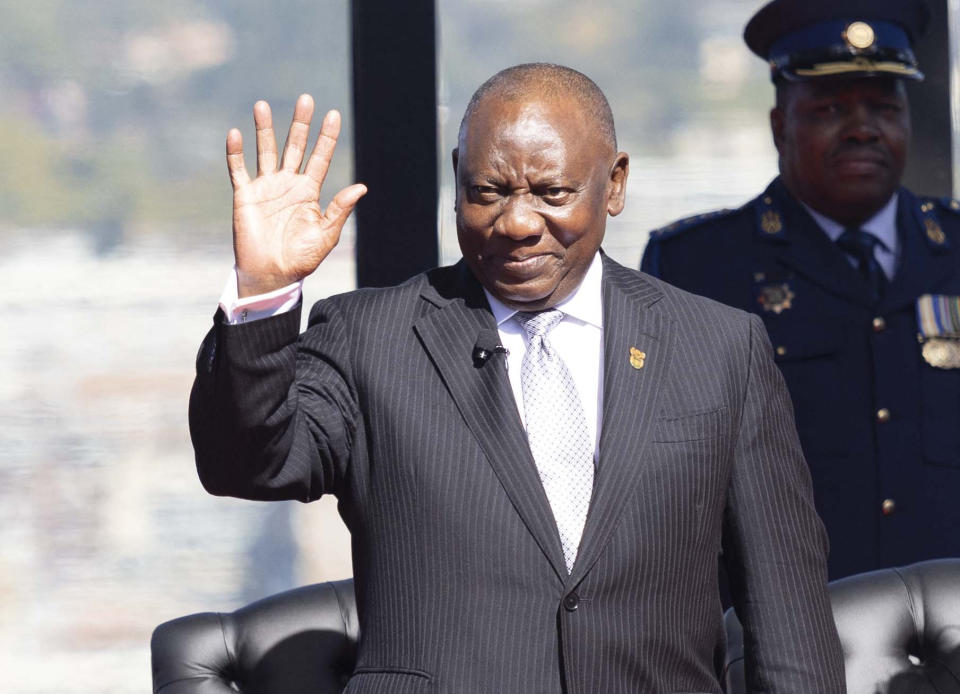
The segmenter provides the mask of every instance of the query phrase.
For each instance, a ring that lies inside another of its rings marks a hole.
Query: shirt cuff
[[[287,312],[294,308],[300,300],[302,292],[302,280],[264,294],[256,295],[241,299],[238,295],[238,279],[235,265],[227,279],[219,304],[229,325],[249,322],[270,317]]]

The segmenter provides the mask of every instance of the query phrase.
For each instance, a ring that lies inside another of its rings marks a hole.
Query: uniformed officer
[[[683,288],[761,315],[792,395],[799,432],[813,476],[817,506],[831,536],[830,578],[960,553],[960,203],[920,197],[900,186],[910,137],[910,121],[904,82],[923,78],[911,47],[930,21],[927,8],[921,0],[773,0],[749,21],[744,34],[749,48],[769,62],[777,96],[770,117],[781,173],[762,194],[739,209],[690,218],[653,232],[641,268]]]

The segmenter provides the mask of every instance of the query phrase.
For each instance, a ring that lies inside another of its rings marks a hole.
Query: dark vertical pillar
[[[947,0],[927,0],[932,16],[928,33],[915,47],[919,63],[926,76],[925,82],[918,83],[908,82],[913,130],[912,146],[904,179],[905,185],[921,195],[952,196],[952,135],[950,101],[949,22]]]
[[[436,70],[435,12],[433,0],[409,0],[386,2],[378,0],[352,0],[354,129],[356,180],[367,184],[369,191],[355,210],[357,229],[357,280],[359,286],[388,286],[438,264],[437,215],[438,179],[437,175]]]

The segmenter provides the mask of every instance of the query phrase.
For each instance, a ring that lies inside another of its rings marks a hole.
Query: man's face
[[[597,126],[572,100],[528,98],[508,102],[489,94],[473,113],[453,155],[457,186],[457,220],[458,238],[463,256],[477,279],[492,294],[512,308],[531,311],[551,307],[564,299],[579,285],[602,241],[607,215],[621,212],[628,169],[627,154],[616,154],[597,132]]]
[[[868,77],[852,79],[828,79],[787,85],[779,106],[770,113],[774,138],[780,157],[780,168],[785,184],[795,196],[822,214],[844,224],[859,224],[873,215],[887,203],[900,183],[910,139],[910,121],[906,92],[902,81],[895,78]]]

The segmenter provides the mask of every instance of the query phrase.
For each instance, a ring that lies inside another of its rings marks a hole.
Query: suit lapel
[[[558,533],[551,510],[536,469],[515,403],[502,355],[495,355],[480,366],[474,364],[472,354],[480,330],[496,330],[496,325],[480,286],[460,262],[457,282],[459,286],[446,298],[431,287],[422,298],[438,307],[418,320],[414,328],[467,425],[475,435],[513,505],[562,581],[567,575]]]
[[[604,315],[604,390],[602,426],[594,492],[580,548],[569,585],[579,582],[598,558],[609,539],[644,469],[642,462],[658,411],[659,394],[669,369],[672,353],[671,348],[674,326],[654,304],[662,297],[661,292],[652,282],[604,257],[603,299]],[[644,354],[641,362],[635,351],[631,364],[631,347]]]

